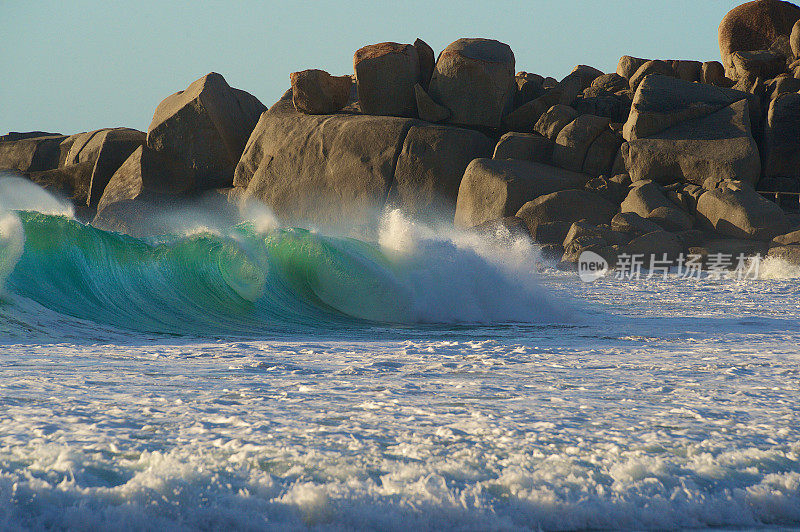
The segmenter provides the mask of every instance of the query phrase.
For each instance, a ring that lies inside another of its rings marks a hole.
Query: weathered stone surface
[[[542,85],[543,78],[535,74],[524,72],[518,72],[515,77],[517,88],[514,98],[513,108],[515,109],[543,95],[545,91]]]
[[[703,64],[702,62],[690,60],[679,60],[675,61],[672,61],[672,67],[679,79],[690,82],[698,82],[702,80]]]
[[[610,119],[591,115],[582,115],[565,126],[559,133],[556,139],[553,154],[554,165],[574,171],[581,171],[587,153],[591,144],[603,131],[608,130]]]
[[[596,194],[582,190],[573,189],[556,192],[539,197],[524,204],[517,213],[518,217],[524,220],[530,232],[534,234],[538,225],[550,222],[575,222],[583,220],[594,225],[608,224],[617,211],[617,206]]]
[[[429,86],[435,65],[435,55],[433,49],[424,41],[418,38],[413,44],[417,52],[419,63],[420,78],[419,82],[423,89],[427,90]]]
[[[763,78],[750,75],[752,76],[744,76],[739,78],[731,88],[738,91],[757,95],[760,97],[766,93],[766,87]]]
[[[635,212],[628,211],[617,213],[612,219],[610,224],[612,229],[619,232],[635,235],[645,234],[650,232],[663,230],[658,224],[641,216]]]
[[[592,176],[609,175],[612,166],[617,153],[623,141],[621,135],[610,129],[604,129],[590,145],[587,151],[584,159],[582,171]]]
[[[632,91],[636,91],[640,83],[648,76],[656,74],[667,76],[676,77],[676,73],[670,65],[663,61],[659,60],[652,60],[645,63],[633,74],[629,80],[629,86]]]
[[[623,137],[628,141],[652,136],[679,123],[711,114],[737,101],[745,99],[749,102],[754,98],[741,92],[720,88],[705,84],[691,83],[668,76],[651,75],[641,84],[634,97],[629,117],[623,128]]]
[[[575,222],[571,226],[565,237],[562,245],[564,249],[564,253],[562,257],[562,262],[578,263],[580,256],[584,251],[592,251],[602,255],[603,248],[609,246],[611,242],[616,242],[618,239],[614,231],[607,226],[597,226],[584,222]]]
[[[770,103],[764,135],[764,177],[787,177],[800,180],[800,93],[787,93],[780,95]]]
[[[620,206],[620,212],[624,213],[628,212],[632,212],[637,214],[643,218],[648,218],[651,212],[661,207],[672,208],[677,207],[666,196],[662,187],[652,182],[648,182],[632,187],[627,196]]]
[[[617,68],[616,73],[627,80],[631,78],[641,66],[648,62],[650,60],[625,55],[620,58]]]
[[[527,132],[533,132],[540,117],[553,106],[559,104],[569,106],[583,90],[583,80],[579,73],[573,72],[567,76],[554,87],[550,89],[542,96],[524,105],[505,117],[504,124],[510,131]]]
[[[685,212],[677,208],[662,206],[652,210],[649,214],[647,219],[656,223],[665,230],[672,232],[678,232],[687,230],[692,228],[694,224],[694,218]]]
[[[648,268],[659,263],[653,261],[663,261],[665,256],[667,261],[674,262],[685,249],[683,242],[677,235],[663,230],[659,230],[639,236],[635,238],[625,246],[623,246],[624,252],[633,256],[638,256],[639,260],[643,260],[642,267]]]
[[[537,225],[534,229],[534,233],[531,234],[532,239],[541,245],[554,244],[558,246],[561,250],[559,257],[563,252],[563,243],[572,225],[570,221],[556,221],[552,222],[545,222]],[[526,231],[528,230],[526,225]]]
[[[616,204],[620,204],[624,199],[628,192],[629,183],[622,184],[618,179],[624,176],[615,176],[611,178],[607,178],[603,175],[599,175],[587,182],[583,189],[595,193]]]
[[[266,203],[280,217],[293,221],[326,224],[359,224],[371,220],[376,211],[383,207],[405,137],[411,126],[419,123],[411,119],[366,115],[306,115],[295,111],[291,102],[281,101],[263,114],[250,139],[235,171],[234,186],[248,186],[248,194]]]
[[[765,50],[770,48],[777,38],[790,35],[795,22],[800,18],[800,8],[789,2],[777,0],[756,0],[739,5],[726,14],[719,26],[718,37],[722,62],[725,67],[728,77],[732,77],[733,69],[731,54],[737,51]]]
[[[550,164],[552,161],[553,143],[550,139],[534,134],[510,132],[503,135],[495,146],[492,159],[515,159]]]
[[[55,169],[59,163],[61,143],[68,137],[61,135],[54,135],[36,136],[39,132],[33,132],[29,134],[21,133],[14,133],[4,136],[0,141],[0,169],[15,170],[22,172],[31,172]]]
[[[785,234],[777,236],[772,240],[773,244],[778,245],[800,245],[800,229],[792,232]]]
[[[797,21],[792,28],[789,39],[789,44],[794,58],[800,57],[800,20]]]
[[[147,147],[173,159],[191,172],[195,186],[202,189],[230,185],[235,167],[253,129],[265,107],[249,94],[231,88],[220,74],[211,73],[194,82],[185,90],[167,97],[157,107],[147,133]]]
[[[573,69],[572,73],[578,76],[581,81],[581,91],[591,86],[594,80],[603,75],[603,71],[587,65],[578,65]]]
[[[591,87],[608,91],[614,93],[622,90],[626,90],[630,87],[627,79],[616,73],[607,73],[599,76],[593,80]]]
[[[727,82],[724,66],[719,61],[711,61],[702,63],[702,74],[701,81],[707,84],[720,85]]]
[[[440,55],[431,80],[429,93],[433,99],[448,108],[452,114],[449,121],[454,124],[500,128],[503,116],[511,110],[516,89],[514,54],[509,46],[496,40],[486,39],[460,39],[450,44]]]
[[[60,165],[64,167],[91,162],[92,167],[86,187],[86,195],[74,196],[74,201],[81,205],[96,207],[111,177],[137,148],[145,144],[147,135],[143,132],[126,128],[117,128],[113,129],[104,129],[72,136],[70,146]],[[62,151],[66,144],[62,143]]]
[[[297,110],[311,114],[332,114],[346,106],[349,100],[352,81],[351,76],[332,76],[326,71],[314,69],[290,73],[293,102]]]
[[[39,131],[19,132],[12,132],[4,135],[0,135],[0,142],[6,142],[22,140],[41,137],[51,137],[56,136],[65,137],[60,133],[56,133]]]
[[[741,51],[733,52],[730,57],[733,68],[733,74],[737,80],[748,77],[760,77],[763,79],[771,78],[786,71],[786,61],[785,57],[778,53],[767,50],[760,50],[756,51]]]
[[[416,117],[416,99],[414,87],[420,80],[420,65],[417,50],[413,45],[386,42],[364,46],[355,52],[353,62],[358,90],[359,104],[365,114],[405,117]]]
[[[147,200],[164,196],[177,195],[185,193],[193,188],[194,184],[191,172],[177,164],[171,159],[145,146],[139,146],[112,176],[103,193],[97,205],[98,216],[102,218],[102,212],[114,203],[130,200]]]
[[[683,122],[647,138],[638,138],[623,144],[620,150],[625,162],[625,166],[633,181],[650,179],[662,183],[670,183],[680,179],[702,185],[707,176],[715,176],[721,179],[740,179],[754,184],[760,176],[760,158],[756,143],[751,134],[747,101],[741,100],[710,115]]]
[[[588,114],[608,118],[613,122],[626,121],[630,108],[630,101],[622,96],[602,90],[598,89],[589,88],[573,102],[572,106],[577,110],[579,114]]]
[[[765,83],[767,98],[770,102],[782,94],[789,93],[794,93],[800,91],[800,79],[795,78],[786,74],[783,74]]]
[[[788,229],[788,221],[780,207],[759,195],[749,187],[729,186],[724,185],[716,189],[705,192],[698,201],[697,208],[697,215],[698,221],[721,234],[736,238],[759,240],[770,240],[776,236],[785,233]]]
[[[578,117],[579,113],[573,108],[568,105],[561,104],[557,104],[550,107],[538,120],[535,125],[535,131],[554,142],[558,135],[563,128]]]
[[[790,64],[794,59],[794,55],[791,48],[790,39],[790,34],[778,36],[769,48],[769,51],[776,53],[784,59],[786,65]]]
[[[469,163],[476,158],[484,158],[490,156],[493,145],[491,140],[480,132],[460,128],[419,124],[411,127],[406,136],[397,162],[393,181],[388,194],[388,202],[394,207],[398,207],[415,219],[426,221],[444,221],[450,224],[454,217],[460,182]]]
[[[420,119],[430,122],[435,123],[441,122],[449,118],[451,114],[449,110],[435,102],[427,93],[420,84],[416,84],[414,88],[418,112]]]
[[[582,187],[590,176],[539,163],[509,159],[498,160],[476,159],[467,167],[460,185],[455,216],[455,225],[461,227],[472,227],[491,220],[514,215],[524,203],[537,197],[557,191]]]

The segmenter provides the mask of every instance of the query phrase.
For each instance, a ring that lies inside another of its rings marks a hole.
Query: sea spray
[[[528,241],[512,240],[510,235],[506,235],[502,246],[493,240],[476,234],[443,229],[436,230],[407,218],[398,210],[387,212],[382,221],[379,242],[382,250],[400,272],[399,278],[410,299],[410,317],[416,322],[447,323],[461,322],[476,323],[509,322],[552,322],[565,320],[565,316],[553,299],[537,282],[536,267],[541,261],[540,249]]]
[[[257,336],[297,327],[327,329],[364,323],[481,323],[502,322],[551,323],[564,319],[551,298],[536,282],[532,248],[511,256],[472,236],[442,234],[408,220],[397,213],[388,213],[378,243],[314,233],[303,229],[281,228],[264,232],[256,230],[254,222],[241,223],[221,234],[194,229],[186,235],[165,236],[149,241],[103,231],[64,217],[22,211],[19,215],[27,240],[17,267],[9,277],[8,289],[53,310],[83,319],[134,330],[172,334]]]
[[[27,179],[16,175],[0,171],[0,212],[15,211],[35,211],[43,214],[60,215],[70,217],[74,216],[74,208],[69,200],[60,198]]]
[[[2,288],[8,275],[12,272],[24,250],[25,237],[21,222],[18,216],[11,212],[0,212],[0,289]]]

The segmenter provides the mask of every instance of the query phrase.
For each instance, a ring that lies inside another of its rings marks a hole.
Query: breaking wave
[[[245,221],[225,231],[203,228],[144,240],[83,225],[64,212],[53,214],[25,210],[8,212],[0,217],[0,281],[4,278],[6,291],[63,314],[101,324],[145,332],[198,335],[256,335],[304,326],[315,327],[366,322],[396,324],[443,323],[550,322],[563,318],[557,307],[537,282],[533,270],[537,249],[520,244],[504,251],[474,236],[440,233],[404,218],[399,212],[387,212],[376,241],[326,235],[299,228],[281,228],[258,219]]]

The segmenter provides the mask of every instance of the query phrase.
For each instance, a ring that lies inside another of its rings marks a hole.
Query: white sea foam
[[[537,280],[536,266],[541,260],[538,248],[523,240],[506,242],[502,245],[477,235],[450,230],[436,230],[407,218],[397,209],[384,215],[379,235],[379,244],[396,269],[395,283],[401,286],[413,321],[448,323],[457,322],[484,323],[510,321],[535,323],[564,321],[569,315],[563,308],[563,302],[558,302],[541,287]]]
[[[44,214],[62,215],[70,217],[74,216],[74,208],[69,200],[59,198],[27,179],[0,171],[0,212],[15,210],[37,211]]]
[[[0,288],[2,288],[4,282],[13,270],[23,252],[24,248],[25,237],[21,222],[18,216],[12,212],[4,212],[0,211]]]
[[[759,278],[764,279],[796,279],[800,278],[800,266],[789,262],[779,257],[768,257],[760,263]]]

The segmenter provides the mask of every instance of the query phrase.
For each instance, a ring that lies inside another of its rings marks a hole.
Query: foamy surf
[[[0,234],[7,291],[47,308],[79,319],[142,332],[174,334],[254,336],[284,331],[296,326],[329,328],[367,323],[402,324],[427,323],[551,323],[563,321],[567,315],[536,281],[534,246],[510,246],[507,251],[475,236],[435,230],[407,219],[397,210],[385,215],[377,242],[282,227],[266,211],[249,208],[244,214],[253,216],[232,227],[207,228],[191,220],[200,216],[180,216],[175,234],[139,239],[94,228],[67,216],[70,210],[45,194],[37,201],[57,215],[21,209],[5,216]]]
[[[0,313],[0,529],[190,530],[201,529],[286,530],[522,530],[800,527],[800,357],[800,314],[792,272],[777,262],[763,270],[766,280],[603,279],[583,284],[574,273],[534,271],[539,249],[524,241],[504,242],[418,224],[396,211],[386,213],[374,241],[281,226],[265,209],[255,207],[232,227],[202,223],[202,216],[180,216],[171,235],[140,239],[96,229],[72,219],[65,210],[8,212],[0,218],[0,262],[8,273]]]

